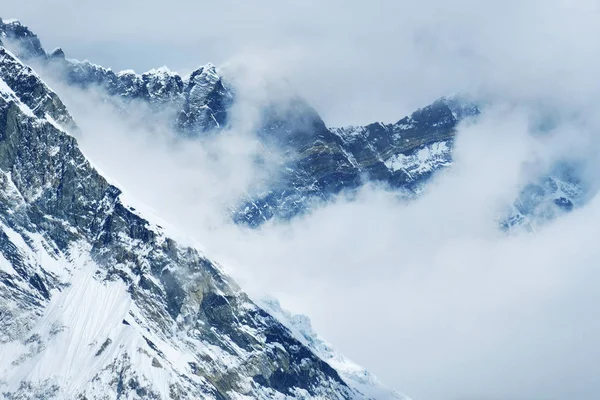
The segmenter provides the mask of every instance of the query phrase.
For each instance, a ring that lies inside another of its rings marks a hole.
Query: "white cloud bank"
[[[76,57],[143,69],[166,63],[183,71],[207,60],[220,64],[241,53],[240,60],[259,60],[264,74],[286,75],[332,124],[399,119],[404,113],[440,95],[462,89],[485,96],[498,104],[475,125],[461,127],[456,144],[456,164],[440,175],[418,201],[402,205],[381,188],[366,188],[354,203],[341,200],[287,225],[268,225],[259,231],[245,231],[226,222],[221,205],[236,197],[258,172],[250,167],[258,146],[252,136],[238,131],[205,145],[172,143],[111,115],[74,97],[67,103],[82,128],[80,142],[85,153],[123,188],[156,209],[160,215],[192,235],[229,268],[244,288],[255,294],[269,292],[282,299],[285,306],[309,314],[317,330],[344,353],[417,400],[595,400],[600,392],[600,377],[595,364],[600,357],[599,268],[600,198],[591,195],[585,206],[530,234],[507,236],[497,231],[497,219],[525,182],[544,172],[551,161],[565,157],[585,161],[587,183],[597,188],[598,158],[600,41],[599,6],[596,1],[479,1],[369,2],[229,3],[178,2],[170,7],[113,1],[92,4],[64,0],[53,4],[36,0],[9,4],[7,11],[22,18],[52,44],[62,45]],[[550,122],[553,130],[542,135],[535,129]]]
[[[268,224],[256,232],[231,225],[224,210],[258,176],[252,160],[260,148],[248,130],[233,131],[202,143],[173,141],[169,135],[132,127],[127,120],[65,88],[61,89],[82,130],[79,139],[84,153],[131,195],[153,207],[159,215],[197,239],[253,296],[268,293],[280,298],[287,308],[310,315],[317,331],[348,356],[367,367],[385,382],[420,400],[469,399],[594,399],[599,389],[594,363],[600,354],[600,325],[595,316],[600,301],[596,287],[600,274],[596,266],[600,256],[596,241],[600,228],[600,200],[592,197],[587,205],[531,234],[506,235],[498,230],[498,220],[524,184],[545,173],[555,160],[565,158],[587,160],[589,168],[594,168],[592,155],[597,154],[596,136],[581,127],[580,121],[567,119],[546,135],[531,134],[539,117],[529,106],[511,104],[492,108],[475,124],[462,125],[456,142],[454,167],[437,175],[419,200],[404,205],[382,188],[366,187],[352,203],[343,198],[289,224]],[[575,131],[579,140],[570,140]]]

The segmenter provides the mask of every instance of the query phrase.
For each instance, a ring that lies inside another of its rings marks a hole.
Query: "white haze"
[[[85,154],[128,193],[155,209],[158,214],[199,241],[210,256],[220,261],[245,289],[257,297],[267,294],[279,297],[287,308],[310,315],[316,329],[346,355],[370,369],[387,384],[408,393],[417,400],[471,399],[593,399],[599,388],[594,363],[600,355],[597,282],[600,277],[594,261],[600,259],[595,241],[600,229],[600,199],[592,198],[586,206],[532,234],[506,235],[498,231],[498,220],[524,184],[541,176],[557,158],[583,159],[596,154],[595,136],[576,119],[568,119],[551,133],[531,135],[539,116],[527,105],[506,104],[489,109],[477,123],[462,126],[457,139],[454,168],[440,173],[419,200],[404,205],[383,188],[366,187],[355,201],[339,200],[289,224],[268,224],[257,232],[232,225],[227,218],[225,204],[231,204],[257,178],[253,156],[264,151],[251,134],[252,118],[245,120],[246,125],[204,142],[176,141],[167,130],[132,129],[130,121],[77,91],[57,86],[82,129],[78,139]],[[234,115],[253,116],[256,102],[263,96],[241,95],[244,99]]]
[[[267,93],[256,92],[261,80],[248,82],[246,102],[236,111],[245,125],[210,143],[172,142],[169,132],[132,129],[126,120],[74,93],[57,87],[82,129],[79,140],[85,153],[110,177],[173,224],[193,236],[254,295],[273,294],[291,309],[310,315],[316,329],[338,349],[379,376],[386,383],[419,400],[595,400],[600,392],[600,374],[595,363],[600,359],[599,270],[600,199],[592,193],[585,206],[531,233],[507,236],[497,230],[497,219],[525,182],[543,173],[553,161],[565,157],[586,161],[588,184],[597,187],[598,157],[600,41],[599,7],[596,1],[431,1],[418,2],[304,2],[287,5],[263,0],[260,5],[209,5],[201,2],[178,2],[179,7],[133,6],[133,2],[103,2],[101,11],[84,2],[62,1],[54,15],[72,22],[52,32],[57,23],[39,13],[51,3],[38,1],[14,3],[7,8],[57,45],[72,46],[75,57],[110,61],[118,68],[144,69],[173,61],[174,69],[189,70],[206,61],[224,64],[232,58],[254,65],[273,80],[285,75],[323,113],[327,122],[338,124],[400,119],[404,113],[440,95],[463,89],[494,101],[495,105],[474,125],[462,126],[458,134],[454,167],[438,175],[418,201],[403,205],[382,188],[366,187],[354,202],[340,200],[290,224],[270,224],[256,232],[230,225],[222,209],[255,180],[252,158],[263,151],[250,133],[257,104]],[[556,129],[542,136],[535,128],[552,116]],[[139,45],[138,59],[124,54]]]
[[[7,0],[2,3],[2,16],[19,18],[38,33],[48,48],[62,46],[70,58],[86,59],[117,69],[134,68],[139,72],[166,64],[174,70],[185,73],[208,61],[220,66],[242,54],[263,60],[273,74],[287,76],[298,90],[321,112],[326,122],[332,125],[373,122],[379,120],[390,122],[443,94],[461,90],[504,89],[505,95],[516,89],[530,97],[558,92],[568,101],[599,90],[591,84],[599,67],[598,21],[600,4],[595,0],[433,0],[413,1],[379,0],[368,2],[348,0],[313,0],[295,1],[259,0],[248,2],[233,0],[212,1],[182,0],[165,1],[105,0],[97,2],[76,0]]]

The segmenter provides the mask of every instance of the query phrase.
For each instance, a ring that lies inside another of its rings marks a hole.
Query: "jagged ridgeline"
[[[282,324],[285,315],[271,304],[269,312],[253,303],[215,264],[196,249],[176,241],[165,227],[149,221],[123,198],[120,190],[106,181],[89,163],[68,131],[76,124],[59,98],[25,62],[32,57],[61,58],[61,51],[46,55],[34,34],[17,21],[0,21],[0,48],[0,392],[5,399],[288,399],[324,399],[403,398],[379,385],[373,377],[358,367],[351,369],[306,326],[306,321]],[[174,97],[182,96],[183,112],[194,113],[198,105],[190,99],[198,84],[190,88],[191,81],[213,82],[217,77],[209,67],[186,81],[173,80]],[[133,77],[126,74],[109,75],[118,83]],[[343,368],[334,369],[325,359],[334,357]],[[203,108],[221,125],[221,116]],[[18,46],[6,44],[19,38]]]
[[[288,219],[305,212],[345,190],[354,190],[368,180],[385,182],[394,187],[415,192],[433,171],[449,164],[453,138],[457,123],[463,118],[475,115],[480,111],[472,104],[454,99],[441,99],[394,124],[372,124],[367,126],[329,129],[316,111],[300,98],[294,96],[284,104],[266,104],[256,132],[265,145],[274,147],[285,156],[276,176],[272,176],[265,189],[253,192],[233,206],[232,218],[238,223],[257,226],[270,219]],[[131,71],[115,72],[89,62],[66,59],[63,51],[59,49],[47,54],[35,35],[19,23],[5,24],[4,33],[15,46],[15,52],[28,60],[42,61],[64,82],[80,88],[102,88],[117,107],[126,108],[128,101],[141,100],[158,109],[172,109],[172,126],[187,138],[212,134],[228,127],[230,110],[236,98],[234,88],[223,79],[212,64],[199,68],[186,78],[163,68],[139,75]]]
[[[480,107],[463,95],[440,99],[393,124],[374,123],[369,125],[340,128],[328,128],[317,112],[302,99],[292,96],[289,100],[266,103],[255,131],[265,147],[283,156],[276,171],[271,173],[264,184],[248,189],[245,196],[227,207],[234,222],[255,228],[270,220],[288,220],[327,203],[342,192],[351,194],[367,182],[377,182],[399,192],[405,200],[419,195],[434,173],[451,165],[456,130],[462,121],[476,118],[480,113]],[[47,54],[35,35],[19,22],[0,24],[0,31],[15,47],[15,52],[25,59],[41,62],[63,82],[79,88],[99,88],[108,96],[107,100],[124,112],[131,101],[141,101],[156,111],[169,110],[167,118],[174,129],[187,139],[216,134],[234,124],[229,118],[236,100],[236,90],[220,76],[216,68],[210,64],[199,68],[188,77],[182,77],[164,67],[139,75],[131,71],[115,72],[94,64],[67,59],[60,48]],[[504,229],[528,228],[571,209],[581,203],[584,190],[572,164],[554,165],[545,177],[527,185],[500,223]]]

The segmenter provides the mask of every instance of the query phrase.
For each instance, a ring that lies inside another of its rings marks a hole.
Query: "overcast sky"
[[[582,61],[580,57],[598,48],[596,41],[599,2],[591,0],[572,1],[560,0],[491,0],[434,0],[412,1],[376,0],[368,2],[341,0],[278,1],[274,0],[239,1],[227,0],[210,2],[185,0],[157,1],[106,0],[102,1],[62,0],[57,1],[35,0],[22,1],[8,0],[2,6],[3,18],[19,18],[37,32],[47,48],[63,47],[69,57],[88,60],[117,69],[134,69],[140,72],[164,65],[183,73],[189,72],[199,65],[209,62],[219,66],[240,59],[266,73],[287,78],[319,110],[329,125],[342,125],[377,121],[394,122],[414,109],[442,95],[489,86],[504,86],[517,82],[523,86],[538,85],[543,79],[559,79]],[[548,66],[556,60],[560,59],[560,69]]]
[[[597,175],[600,87],[597,83],[600,69],[600,4],[597,0],[411,1],[218,1],[123,1],[29,0],[4,3],[2,16],[19,18],[37,32],[48,50],[60,45],[70,57],[90,60],[116,69],[133,68],[140,72],[164,64],[184,74],[209,61],[219,66],[244,64],[255,73],[287,80],[316,107],[329,125],[399,120],[406,113],[443,95],[461,91],[482,95],[504,106],[489,112],[475,125],[459,129],[455,168],[438,176],[432,188],[411,205],[400,205],[381,189],[369,188],[352,204],[342,200],[288,226],[269,226],[252,234],[214,221],[216,207],[236,193],[251,176],[252,145],[229,138],[217,144],[221,156],[217,165],[198,147],[175,150],[103,113],[99,107],[67,94],[67,103],[84,132],[80,142],[86,155],[126,189],[174,224],[197,238],[227,266],[247,291],[275,293],[287,307],[310,314],[318,331],[349,356],[376,373],[384,382],[421,400],[595,400],[600,392],[600,378],[595,364],[600,357],[598,238],[600,231],[600,199],[592,195],[585,207],[530,235],[503,236],[496,230],[498,206],[509,204],[527,177],[523,172],[525,164],[549,165],[554,159],[567,156],[587,162],[592,177]],[[557,123],[550,137],[532,137],[532,125],[551,114]]]

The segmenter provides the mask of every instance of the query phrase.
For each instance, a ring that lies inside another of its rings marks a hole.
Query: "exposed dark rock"
[[[102,344],[98,351],[97,351],[95,355],[96,357],[101,355],[112,342],[113,341],[109,338],[107,338]]]

